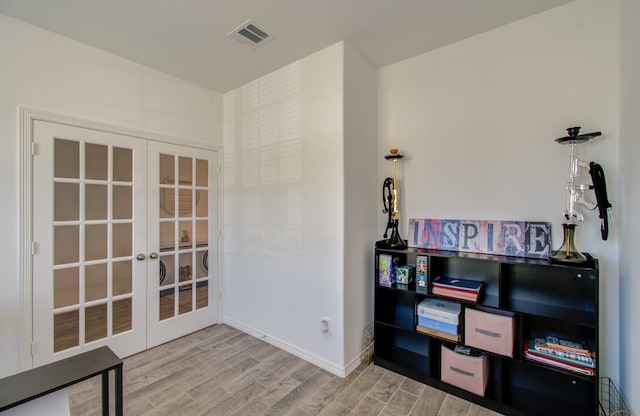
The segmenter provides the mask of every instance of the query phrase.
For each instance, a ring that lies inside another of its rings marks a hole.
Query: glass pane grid
[[[56,195],[62,200],[60,208],[73,211],[73,203],[77,199],[78,214],[72,214],[71,218],[62,217],[63,221],[53,221],[54,227],[67,226],[75,227],[76,231],[70,234],[57,233],[65,241],[54,241],[54,247],[64,246],[67,250],[77,252],[73,255],[61,255],[53,268],[53,272],[64,273],[58,286],[62,290],[70,290],[66,286],[73,285],[73,269],[77,269],[77,295],[70,296],[76,304],[54,309],[54,351],[59,351],[78,346],[111,336],[112,330],[111,310],[112,282],[111,252],[113,243],[112,238],[112,212],[113,190],[110,180],[113,176],[113,147],[82,142],[56,139],[55,174],[62,176],[53,179],[54,184],[78,184],[78,188],[56,188]],[[132,187],[132,167],[127,165],[128,174],[121,175],[119,183]],[[131,310],[131,293],[120,295],[116,300],[123,302],[128,299],[129,306],[125,305],[122,310]],[[103,241],[104,249],[94,245],[90,246],[90,260],[87,260],[87,243],[91,244],[93,240]],[[131,161],[131,149],[121,149],[120,156]],[[118,223],[131,224],[133,219],[118,220]],[[64,148],[70,149],[70,154],[63,154],[58,151]],[[71,207],[62,197],[72,198]],[[91,278],[91,287],[88,286],[87,278]],[[78,243],[68,245],[69,241]],[[58,195],[63,191],[65,195]]]
[[[160,224],[171,224],[175,227],[160,226],[160,233],[165,236],[161,240],[160,250],[172,270],[167,270],[165,284],[159,289],[160,303],[160,320],[177,317],[208,306],[209,300],[208,250],[209,246],[208,235],[208,229],[209,214],[209,165],[207,160],[169,155],[160,155],[161,160],[160,173],[160,205],[161,215]],[[170,213],[166,210],[170,204]]]

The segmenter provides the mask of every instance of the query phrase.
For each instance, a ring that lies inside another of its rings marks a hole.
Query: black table
[[[105,416],[109,415],[109,371],[114,370],[115,380],[115,411],[117,416],[123,416],[123,364],[121,359],[116,356],[110,348],[105,346],[81,354],[10,376],[0,380],[0,412],[19,405],[98,375],[102,375],[102,412]]]

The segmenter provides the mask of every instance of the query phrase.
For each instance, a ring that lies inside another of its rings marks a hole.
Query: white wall
[[[0,378],[19,371],[19,220],[19,150],[18,107],[22,106],[111,124],[157,135],[178,137],[206,147],[222,145],[222,95],[199,87],[51,33],[0,14],[0,54],[2,61],[0,69],[0,165],[4,167],[0,183],[4,202],[0,208],[0,227],[3,231],[0,241],[0,253],[3,272],[0,278],[2,289],[0,293]]]
[[[621,349],[620,354],[621,368],[620,387],[623,394],[637,414],[640,410],[640,357],[637,352],[640,341],[640,332],[638,328],[638,318],[640,314],[640,255],[640,244],[637,233],[640,228],[640,194],[637,187],[640,182],[640,166],[637,159],[640,154],[640,61],[640,27],[637,22],[640,15],[640,2],[633,0],[621,0],[621,95],[620,170],[625,173],[620,177],[620,219],[618,227],[621,231],[620,254],[620,323]]]
[[[343,370],[343,231],[344,227],[343,108],[343,45],[336,44],[224,95],[224,230],[225,322],[256,335],[336,373]],[[321,334],[320,321],[324,316],[332,319],[332,335]]]
[[[376,178],[376,143],[377,139],[376,126],[376,71],[356,52],[345,43],[344,82],[344,180],[345,184],[344,277],[345,363],[349,369],[357,364],[362,344],[363,328],[373,322],[374,274],[374,260],[373,243],[376,239],[377,201],[380,195]]]
[[[583,133],[601,130],[604,136],[577,148],[581,159],[599,162],[605,169],[610,199],[616,212],[619,208],[619,1],[579,0],[457,43],[381,69],[378,76],[378,155],[378,182],[391,173],[391,164],[381,158],[392,146],[409,155],[398,165],[401,190],[401,233],[407,238],[407,218],[495,219],[553,221],[554,248],[562,241],[561,225],[570,148],[556,144],[553,139],[564,136],[566,127],[583,126]],[[600,258],[601,362],[602,374],[617,379],[619,374],[618,257],[619,225],[615,225],[608,241],[601,241],[597,213],[586,212],[586,221],[577,230],[577,247]],[[381,214],[378,220],[379,231],[385,225]]]

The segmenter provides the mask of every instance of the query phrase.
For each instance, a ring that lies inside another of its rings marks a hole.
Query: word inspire
[[[550,251],[551,237],[551,223],[547,222],[464,220],[432,219],[409,219],[409,236],[408,245],[412,247],[445,250],[526,257],[542,258],[547,257]]]

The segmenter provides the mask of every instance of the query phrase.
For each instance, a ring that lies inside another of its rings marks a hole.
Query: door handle
[[[142,261],[145,260],[146,256],[142,253],[138,253],[140,254],[137,254],[136,258],[138,261]]]
[[[149,254],[149,258],[151,259],[155,259],[154,260],[158,258],[159,257],[157,252],[152,252]]]

